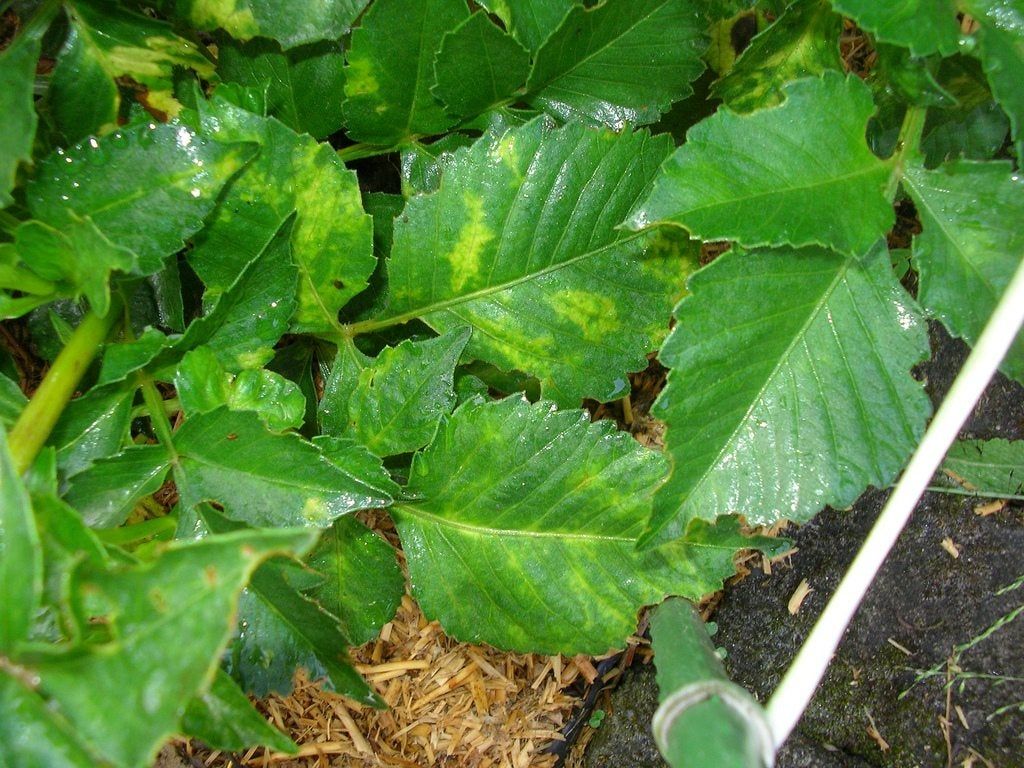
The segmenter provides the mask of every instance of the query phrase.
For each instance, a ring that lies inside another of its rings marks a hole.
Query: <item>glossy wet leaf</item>
[[[620,129],[627,125],[654,122],[674,102],[692,94],[691,82],[705,70],[701,57],[706,47],[704,32],[706,25],[699,10],[687,3],[676,0],[607,0],[592,7],[574,6],[561,24],[537,51],[527,85],[531,103],[565,120],[581,118]]]
[[[323,0],[311,3],[295,3],[283,0],[164,0],[164,5],[174,5],[178,15],[199,29],[210,31],[222,29],[239,40],[248,40],[254,37],[265,37],[277,40],[285,49],[323,40],[337,40],[345,34],[371,0]]]
[[[177,35],[170,24],[99,0],[68,0],[64,5],[69,23],[67,36],[53,72],[48,100],[57,125],[68,141],[77,142],[90,135],[106,132],[115,127],[122,100],[117,83],[129,79],[145,89],[145,103],[151,108],[170,117],[176,116],[182,107],[173,93],[174,68],[194,70],[200,77],[210,79],[214,73],[214,65],[202,52],[197,44]]]
[[[182,719],[182,728],[189,736],[200,739],[211,748],[228,751],[239,751],[255,745],[264,745],[278,752],[294,755],[298,750],[297,745],[283,733],[268,723],[226,672],[218,669],[209,689],[189,702]]]
[[[171,460],[166,449],[158,445],[142,445],[130,447],[110,457],[98,459],[87,468],[72,477],[63,499],[79,512],[87,525],[94,528],[111,528],[123,524],[137,503],[160,488],[167,474]]]
[[[0,653],[7,655],[21,642],[28,638],[30,628],[40,604],[42,589],[43,563],[39,537],[29,497],[24,487],[9,450],[6,430],[0,426],[0,583],[3,587],[3,599],[0,603]]]
[[[226,517],[256,526],[280,527],[299,526],[326,528],[338,517],[358,510],[390,505],[394,487],[379,463],[375,473],[368,476],[363,463],[357,465],[361,472],[353,472],[327,459],[317,447],[293,434],[278,434],[268,431],[257,415],[247,411],[232,411],[222,407],[205,414],[199,414],[187,419],[175,435],[175,449],[178,455],[174,468],[174,477],[184,505],[193,506],[204,501],[215,501],[223,505]]]
[[[174,121],[167,123],[136,123],[97,139],[93,138],[66,150],[58,149],[41,161],[27,192],[28,206],[34,217],[62,231],[86,216],[108,240],[135,253],[137,259],[133,272],[148,275],[161,269],[165,257],[181,249],[186,239],[202,227],[204,217],[212,210],[222,186],[255,154],[252,146],[219,144]]]
[[[306,564],[323,577],[323,581],[307,593],[339,620],[345,635],[352,645],[359,645],[375,639],[384,625],[393,619],[405,590],[405,581],[393,547],[379,535],[351,516],[338,520],[322,534],[316,547],[305,560]]]
[[[965,9],[979,25],[977,36],[978,53],[996,99],[1010,119],[1018,159],[1024,157],[1024,90],[1021,85],[1024,74],[1024,7],[1016,0],[969,0],[964,3]]]
[[[640,228],[661,223],[685,227],[693,236],[706,240],[732,240],[746,246],[779,245],[823,245],[853,256],[864,252],[890,228],[894,218],[885,190],[891,167],[870,153],[865,137],[866,124],[874,109],[869,90],[860,80],[830,72],[821,77],[798,80],[784,88],[784,104],[742,116],[724,109],[689,130],[686,141],[664,165],[649,196],[630,219],[630,226]],[[829,114],[829,120],[805,120],[806,114]]]
[[[29,34],[21,34],[0,53],[0,114],[4,114],[4,129],[0,134],[0,210],[14,202],[11,193],[14,187],[19,164],[30,162],[37,121],[33,92],[36,67],[40,52],[41,31]]]
[[[558,28],[570,10],[575,6],[580,4],[579,0],[484,0],[479,4],[501,18],[513,36],[531,51],[537,51],[548,37]]]
[[[638,608],[677,593],[694,598],[715,589],[722,578],[733,572],[732,554],[749,543],[737,534],[735,521],[697,532],[693,543],[679,543],[664,551],[639,553],[634,545],[650,509],[651,495],[666,471],[661,454],[644,448],[606,421],[591,424],[585,411],[555,411],[549,402],[532,405],[517,396],[499,402],[466,402],[442,427],[433,444],[415,457],[407,490],[409,498],[391,509],[407,556],[414,595],[427,616],[440,620],[447,633],[465,642],[484,642],[506,649],[532,649],[539,653],[597,654],[622,645],[635,627]]]
[[[474,138],[464,133],[450,133],[428,144],[417,142],[404,149],[401,156],[402,186],[403,193],[407,198],[418,193],[434,192],[439,188],[442,172],[458,149],[470,146],[474,143]]]
[[[842,18],[831,11],[827,0],[802,0],[792,5],[770,26],[754,38],[726,74],[713,85],[712,94],[720,98],[734,111],[745,112],[779,103],[782,99],[782,87],[786,82],[803,77],[819,75],[830,68],[842,72],[843,64],[839,54],[838,40],[842,27]]]
[[[433,88],[434,95],[443,102],[451,114],[468,117],[479,114],[508,98],[525,83],[530,69],[530,57],[528,51],[510,35],[502,31],[490,21],[486,13],[478,12],[443,37],[434,65],[437,81]]]
[[[894,478],[916,445],[930,410],[928,398],[909,372],[928,352],[926,329],[917,305],[894,278],[887,251],[879,246],[861,258],[844,257],[816,248],[725,254],[690,279],[691,295],[676,308],[676,325],[658,356],[672,371],[652,413],[666,423],[665,445],[672,464],[671,476],[655,495],[654,512],[641,543],[650,546],[683,536],[693,521],[740,513],[756,526],[784,519],[804,522],[825,506],[846,507],[870,485],[883,488]]]
[[[831,0],[833,7],[841,13],[852,18],[862,29],[873,34],[878,40],[907,47],[917,56],[924,56],[938,52],[948,56],[957,50],[959,35],[959,24],[957,18],[958,2],[954,0],[903,0],[897,3],[881,3],[874,0]]]
[[[84,469],[95,460],[119,452],[129,430],[134,387],[122,385],[93,388],[84,395],[71,401],[62,414],[50,436],[48,443],[57,448],[58,465],[63,476],[71,476]]]
[[[201,347],[187,354],[178,366],[174,379],[175,387],[183,409],[187,414],[206,413],[224,405],[235,411],[250,411],[258,413],[270,430],[278,432],[301,426],[306,412],[306,401],[297,384],[273,372],[261,368],[243,370],[236,376],[227,373],[209,347]]]
[[[266,90],[266,113],[278,119],[297,133],[307,133],[317,139],[322,139],[338,130],[343,125],[344,77],[344,57],[340,45],[334,42],[305,46],[285,51],[269,40],[255,39],[247,43],[241,43],[222,37],[218,43],[218,73],[223,81]]]
[[[948,472],[955,483],[965,489],[987,495],[1017,497],[1024,495],[1024,440],[993,439],[989,440],[959,440],[952,445],[942,465],[942,470]]]
[[[291,243],[294,219],[289,217],[225,292],[218,297],[214,306],[205,316],[193,322],[176,346],[176,351],[189,351],[203,344],[213,352],[221,365],[230,372],[258,367],[273,358],[273,348],[288,328],[289,320],[296,308],[297,270],[292,261]]]
[[[224,140],[257,142],[261,148],[259,157],[233,182],[206,229],[199,236],[189,261],[206,285],[216,293],[228,287],[251,260],[260,253],[292,212],[296,215],[290,238],[291,256],[299,272],[298,302],[292,322],[295,331],[318,332],[334,330],[339,309],[365,288],[376,263],[372,253],[372,221],[363,210],[356,175],[346,169],[331,147],[298,134],[274,118],[263,118],[215,97],[212,102],[199,104],[204,126]]]
[[[903,184],[915,202],[924,230],[914,238],[913,257],[920,278],[919,299],[923,306],[941,319],[951,333],[973,344],[977,339],[1024,254],[1024,234],[1016,223],[1024,217],[1024,186],[1009,163],[957,161],[930,171],[914,164],[906,169]],[[1024,340],[1018,338],[1001,364],[1001,370],[1024,383]]]
[[[348,55],[345,90],[347,97],[345,108],[348,135],[355,140],[388,145],[406,142],[417,136],[440,133],[453,126],[457,119],[448,115],[430,90],[435,83],[434,58],[446,33],[452,31],[470,15],[464,0],[377,0],[362,18],[360,25],[353,33]]]
[[[56,284],[60,294],[74,299],[84,295],[88,299],[91,309],[101,316],[106,315],[110,304],[110,275],[116,271],[129,272],[135,268],[136,257],[133,252],[110,241],[93,223],[88,217],[80,219],[72,214],[62,231],[34,220],[22,223],[15,232],[17,252],[21,262],[39,276]]]
[[[81,567],[73,577],[72,588],[81,612],[102,608],[111,631],[107,641],[19,659],[28,674],[39,677],[37,695],[55,715],[67,719],[80,737],[116,765],[148,765],[163,741],[176,731],[185,705],[208,685],[233,628],[231,621],[240,591],[257,565],[271,554],[305,550],[315,538],[306,531],[247,531],[169,547],[152,562],[97,571]],[[168,652],[166,626],[188,639]]]
[[[626,130],[618,134],[573,123],[558,129],[542,118],[520,128],[488,133],[468,150],[457,151],[446,165],[438,192],[412,198],[395,224],[395,241],[389,265],[390,303],[377,323],[419,317],[440,332],[468,325],[474,329],[465,356],[538,376],[546,397],[574,406],[585,396],[607,401],[628,392],[626,372],[646,367],[646,354],[662,334],[667,302],[665,287],[673,269],[680,284],[690,269],[677,254],[645,254],[649,240],[620,231],[615,227],[642,196],[668,148],[666,138]]]
[[[339,434],[353,437],[375,454],[383,457],[412,452],[430,442],[441,418],[451,412],[455,401],[452,385],[455,366],[470,337],[470,331],[466,328],[450,332],[438,338],[419,342],[407,340],[394,347],[387,347],[369,364],[359,372],[358,380],[347,402],[348,416],[347,429]]]

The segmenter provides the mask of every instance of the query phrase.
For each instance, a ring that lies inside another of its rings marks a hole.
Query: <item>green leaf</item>
[[[182,107],[173,94],[174,68],[192,69],[201,77],[209,79],[214,75],[214,66],[203,54],[196,44],[176,35],[168,23],[120,8],[117,4],[95,0],[69,0],[64,4],[69,20],[68,36],[57,59],[48,96],[50,108],[58,127],[69,141],[75,142],[115,127],[122,100],[115,81],[129,79],[145,89],[144,103],[150,108],[171,117],[176,116]]]
[[[977,36],[978,53],[996,99],[1009,117],[1012,126],[1018,163],[1024,162],[1024,93],[1021,83],[1024,78],[1024,9],[1018,0],[966,0],[964,9],[979,25]]]
[[[945,56],[957,52],[959,36],[959,26],[957,18],[958,2],[954,0],[901,0],[897,3],[878,2],[874,0],[830,0],[836,10],[850,17],[863,29],[871,33],[880,41],[908,47],[915,56],[924,56],[938,52]]]
[[[257,413],[270,430],[279,432],[302,426],[306,410],[305,398],[297,385],[280,375],[264,369],[247,369],[233,377],[225,371],[209,347],[201,347],[185,355],[174,377],[175,387],[185,412],[189,414],[206,413],[224,405],[235,411],[251,411]]]
[[[182,727],[186,734],[199,739],[212,748],[227,751],[239,751],[255,745],[264,745],[276,751],[294,755],[298,750],[297,745],[279,730],[268,723],[226,672],[218,670],[209,689],[189,702],[182,719]]]
[[[316,547],[306,559],[306,565],[324,577],[323,582],[309,592],[309,596],[339,619],[345,635],[352,645],[360,645],[376,638],[384,624],[393,619],[405,590],[405,580],[397,561],[394,548],[380,536],[352,517],[346,517],[338,520],[322,534]]]
[[[247,410],[257,412],[262,417],[269,428],[274,431],[281,431],[302,426],[306,410],[305,398],[296,384],[275,373],[263,369],[242,371],[234,379],[227,403],[230,409],[242,411]]]
[[[15,422],[28,400],[17,383],[0,373],[0,423],[8,427]]]
[[[530,70],[530,56],[528,51],[511,36],[502,31],[490,21],[486,13],[477,12],[453,30],[444,36],[434,64],[437,82],[433,89],[434,95],[442,101],[450,113],[462,117],[469,117],[482,113],[508,98],[525,83]]]
[[[769,27],[755,37],[726,75],[715,83],[710,92],[721,99],[735,112],[745,112],[778,104],[782,99],[782,88],[785,83],[802,77],[819,75],[830,69],[842,71],[843,65],[839,52],[838,42],[842,27],[842,18],[833,13],[825,0],[801,0],[792,5]]]
[[[536,52],[550,35],[560,26],[571,8],[580,4],[579,0],[483,0],[480,4],[501,18],[514,37],[522,43],[531,51]]]
[[[352,338],[346,338],[339,344],[336,356],[325,383],[322,397],[318,405],[318,422],[322,433],[328,435],[346,435],[352,427],[349,418],[349,402],[357,385],[361,371],[371,365],[373,360],[359,351]]]
[[[73,727],[57,713],[53,712],[35,692],[30,678],[12,675],[9,668],[0,668],[0,753],[5,766],[12,765],[18,768],[108,768],[111,763],[88,750],[81,742]],[[16,759],[17,763],[7,763],[7,759]]]
[[[286,696],[292,689],[292,678],[296,667],[304,668],[311,679],[322,680],[325,688],[372,706],[380,706],[380,701],[349,662],[346,650],[351,643],[343,633],[337,619],[315,602],[302,595],[287,579],[287,569],[298,567],[286,561],[276,560],[264,566],[254,575],[250,588],[243,596],[239,610],[239,635],[232,647],[228,663],[231,672],[245,690],[257,696],[265,696],[272,691]]]
[[[202,121],[209,131],[225,140],[258,142],[262,148],[259,157],[232,183],[206,229],[200,235],[188,260],[205,284],[215,292],[227,288],[246,265],[259,254],[291,213],[296,212],[290,250],[300,277],[293,327],[297,331],[313,333],[336,330],[338,310],[365,288],[376,264],[372,251],[372,219],[363,211],[356,175],[346,169],[329,145],[319,144],[307,136],[301,136],[273,118],[261,118],[215,97],[210,103],[200,102]]]
[[[276,434],[268,431],[254,413],[233,411],[223,408],[188,418],[176,434],[174,475],[184,506],[190,507],[204,501],[217,501],[224,505],[226,517],[256,526],[284,527],[289,525],[326,528],[337,518],[357,510],[387,506],[392,502],[393,486],[381,473],[368,477],[349,471],[326,458],[318,448],[293,434]]]
[[[271,41],[259,38],[243,44],[225,37],[218,41],[218,73],[223,81],[267,90],[266,106],[268,114],[275,117],[297,133],[307,133],[317,139],[322,139],[338,130],[343,125],[344,77],[344,57],[338,43],[326,43],[295,48],[285,52]]]
[[[1017,223],[1024,219],[1024,185],[1008,163],[957,161],[930,171],[913,164],[906,169],[903,183],[916,205],[924,231],[914,238],[913,257],[920,279],[918,298],[922,305],[940,319],[953,335],[975,343],[1024,254],[1024,235]],[[1017,338],[1001,365],[1002,371],[1024,383],[1024,339]]]
[[[956,482],[969,490],[985,495],[1015,497],[1020,498],[1024,493],[1024,440],[993,439],[989,440],[961,440],[954,443],[947,454],[941,469],[953,473]]]
[[[348,98],[345,107],[349,136],[355,140],[388,145],[406,142],[418,136],[442,133],[454,124],[455,118],[448,115],[431,93],[435,80],[432,62],[445,34],[454,29],[470,15],[464,0],[377,0],[363,17],[360,26],[353,32],[348,57],[345,91]]]
[[[414,451],[430,442],[442,417],[450,413],[455,401],[452,385],[455,366],[470,337],[470,329],[465,328],[447,333],[439,338],[418,342],[405,340],[396,347],[386,347],[375,360],[360,371],[358,381],[348,400],[348,428],[340,434],[353,437],[378,456],[386,457]]]
[[[169,547],[153,562],[105,571],[78,570],[72,588],[84,616],[102,606],[102,614],[91,613],[110,627],[108,642],[51,651],[21,659],[21,664],[39,680],[38,694],[53,713],[68,720],[83,739],[117,765],[149,765],[162,742],[176,731],[185,705],[208,685],[229,637],[239,593],[258,564],[271,554],[306,549],[315,539],[308,531],[247,531]],[[167,627],[189,639],[169,653]]]
[[[0,584],[3,590],[3,599],[0,603],[0,653],[8,654],[21,642],[27,639],[41,599],[43,567],[39,536],[28,495],[16,470],[9,450],[6,430],[0,426]]]
[[[913,57],[908,50],[895,46],[876,43],[877,61],[877,72],[878,83],[875,88],[892,89],[899,98],[901,111],[905,111],[907,103],[915,106],[949,108],[957,105],[956,98],[941,85],[932,71],[933,63],[930,59]]]
[[[232,376],[224,369],[213,350],[205,346],[200,346],[184,355],[177,367],[174,376],[174,386],[185,414],[189,416],[208,412],[227,404],[230,394]]]
[[[278,346],[273,360],[268,364],[267,369],[285,378],[296,385],[304,401],[304,410],[301,419],[303,433],[309,436],[318,432],[317,409],[319,395],[318,382],[314,377],[314,366],[318,366],[317,351],[319,345],[314,339],[307,337],[283,346]]]
[[[637,609],[676,593],[694,598],[715,589],[733,571],[732,556],[737,548],[750,545],[736,534],[736,521],[697,532],[693,543],[681,542],[663,551],[639,553],[634,545],[651,504],[651,494],[665,473],[662,455],[644,448],[606,421],[591,424],[585,411],[557,411],[547,402],[532,405],[516,396],[500,402],[466,402],[443,426],[433,444],[415,457],[407,490],[410,500],[399,502],[392,510],[406,553],[414,594],[427,617],[440,619],[447,633],[467,643],[486,642],[501,648],[553,654],[600,653],[623,644],[636,625]]]
[[[823,77],[798,80],[784,88],[785,102],[780,106],[741,116],[724,109],[689,130],[686,143],[665,163],[649,197],[632,215],[629,225],[636,229],[657,224],[674,224],[684,227],[695,237],[705,240],[733,240],[747,247],[770,245],[823,245],[852,256],[867,251],[891,226],[895,217],[884,191],[891,172],[890,164],[875,157],[866,145],[865,129],[874,108],[869,89],[857,78],[828,71]],[[828,115],[829,120],[808,120],[807,115]]]
[[[4,129],[0,134],[0,210],[13,202],[10,192],[14,189],[19,163],[30,161],[38,121],[34,104],[34,90],[35,72],[40,53],[42,29],[20,35],[0,53],[0,114],[4,114]]]
[[[705,70],[701,57],[706,47],[705,24],[699,11],[677,0],[606,0],[590,8],[574,6],[560,26],[538,50],[527,85],[531,103],[565,120],[580,118],[620,129],[625,125],[653,122],[675,102],[693,93],[691,83]]]
[[[175,347],[176,352],[192,350],[203,344],[214,352],[221,365],[230,372],[259,367],[273,358],[273,348],[287,329],[289,320],[295,310],[297,273],[291,258],[290,244],[295,219],[289,217],[253,261],[247,265],[230,287],[219,298],[208,314],[192,323]]]
[[[48,444],[57,448],[57,457],[60,470],[65,477],[71,476],[81,471],[97,459],[112,455],[119,451],[129,431],[134,388],[129,386],[117,385],[94,388],[82,396],[71,401],[62,413],[49,438]]]
[[[133,446],[111,457],[99,459],[71,478],[69,488],[62,498],[80,513],[86,524],[95,529],[112,528],[123,524],[140,500],[158,490],[164,482],[171,460],[165,447],[156,445]]]
[[[488,133],[468,150],[457,151],[445,168],[439,192],[412,198],[395,225],[395,241],[389,265],[390,304],[384,317],[352,326],[356,332],[418,317],[440,332],[469,325],[475,330],[465,353],[507,370],[516,369],[540,377],[545,396],[564,404],[577,405],[584,396],[608,401],[628,392],[627,371],[646,367],[646,354],[660,338],[667,314],[666,273],[674,268],[679,283],[689,270],[677,254],[644,254],[649,241],[620,231],[615,227],[645,192],[668,147],[668,137],[652,138],[645,132],[594,130],[575,123],[556,130],[543,117],[515,130]]]
[[[238,40],[248,40],[254,37],[267,37],[276,40],[286,49],[323,40],[336,40],[342,37],[371,0],[321,0],[317,2],[296,4],[287,0],[164,0],[168,6],[173,1],[179,15],[197,28],[208,31],[223,29]]]
[[[94,224],[88,216],[81,220],[72,213],[63,231],[34,220],[24,222],[16,229],[15,238],[18,255],[22,263],[44,279],[58,283],[61,294],[74,299],[84,294],[89,301],[91,309],[101,316],[105,316],[110,304],[110,274],[116,271],[128,272],[133,270],[136,260],[133,252],[110,241]]]
[[[148,326],[137,339],[129,342],[107,345],[104,349],[100,370],[95,387],[100,387],[123,381],[132,374],[144,368],[156,358],[170,344],[167,338],[161,331]]]
[[[402,184],[402,192],[407,198],[417,194],[433,192],[439,188],[443,170],[451,160],[456,150],[470,146],[474,143],[474,139],[463,133],[450,133],[429,144],[416,142],[404,149],[401,156]]]
[[[884,488],[898,472],[920,438],[930,409],[927,396],[909,372],[928,352],[926,327],[914,301],[894,278],[887,251],[880,245],[861,258],[845,258],[819,248],[725,254],[690,279],[691,295],[676,308],[676,327],[661,349],[660,360],[672,370],[652,413],[667,423],[666,448],[673,467],[668,482],[656,492],[653,517],[641,540],[642,545],[660,544],[683,536],[694,519],[740,513],[754,526],[782,520],[806,521],[825,506],[847,507],[869,484]]]
[[[161,269],[164,257],[181,249],[185,240],[202,227],[204,217],[212,210],[222,187],[254,153],[255,147],[218,144],[175,121],[165,124],[137,123],[98,139],[94,137],[66,151],[59,148],[39,163],[37,174],[28,187],[27,202],[34,217],[61,231],[71,228],[87,217],[108,240],[137,254],[136,274],[150,274]]]

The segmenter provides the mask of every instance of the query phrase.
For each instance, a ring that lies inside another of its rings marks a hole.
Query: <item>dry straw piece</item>
[[[428,768],[432,766],[465,766],[473,768],[551,768],[556,756],[542,752],[547,745],[561,738],[560,731],[577,701],[566,689],[585,674],[586,662],[536,655],[504,653],[488,647],[458,643],[445,635],[437,622],[427,622],[412,599],[406,596],[394,620],[385,626],[377,640],[355,650],[352,655],[358,669],[388,704],[388,710],[375,710],[324,690],[298,674],[294,691],[287,698],[273,695],[256,704],[272,723],[291,736],[302,749],[297,757],[257,749],[234,755],[206,751],[197,743],[177,744],[179,754],[193,766],[290,768],[363,767]]]

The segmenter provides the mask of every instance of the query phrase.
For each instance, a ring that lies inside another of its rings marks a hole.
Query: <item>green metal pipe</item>
[[[664,757],[673,768],[770,768],[775,759],[771,735],[762,709],[749,693],[728,679],[704,623],[691,603],[683,599],[674,598],[666,601],[655,611],[651,623],[660,704],[652,723],[655,739]]]

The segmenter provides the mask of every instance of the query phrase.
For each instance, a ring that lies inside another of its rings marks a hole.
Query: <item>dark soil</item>
[[[808,711],[777,759],[778,768],[907,768],[941,766],[1024,768],[1024,711],[1013,705],[1024,701],[1024,617],[1007,624],[959,655],[954,649],[979,637],[999,619],[1024,604],[1024,587],[997,596],[998,591],[1024,575],[1024,511],[1018,503],[986,516],[976,514],[977,499],[929,492],[921,502],[863,603]],[[771,577],[758,571],[727,589],[714,617],[720,628],[715,641],[727,650],[726,670],[763,702],[769,697],[842,576],[887,498],[887,491],[870,490],[849,511],[827,511],[790,535],[798,549],[789,566],[776,564]],[[613,695],[609,715],[591,743],[586,764],[592,768],[663,765],[648,734],[656,698],[651,670],[636,671]],[[998,375],[964,429],[962,437],[1024,439],[1024,389]],[[930,396],[938,403],[968,354],[966,346],[933,328],[935,360],[922,368]],[[790,597],[804,578],[813,589],[794,617],[786,609]],[[941,543],[948,538],[960,553],[956,558]],[[931,669],[937,674],[919,681],[920,672]],[[971,673],[984,673],[986,678],[967,678]]]

